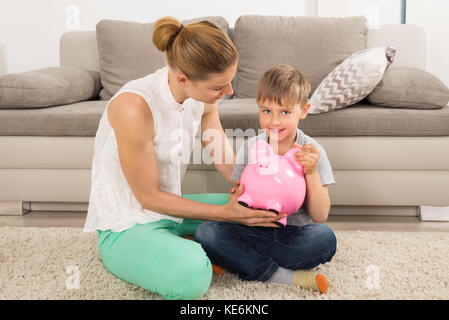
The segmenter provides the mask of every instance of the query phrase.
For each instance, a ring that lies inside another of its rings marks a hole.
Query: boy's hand
[[[317,166],[320,154],[316,148],[313,144],[306,144],[303,146],[301,146],[295,143],[293,147],[297,147],[302,150],[295,153],[295,160],[299,162],[304,168],[304,174],[310,174],[316,172],[317,168]]]

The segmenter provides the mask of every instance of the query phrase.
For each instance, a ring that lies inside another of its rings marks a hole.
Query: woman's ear
[[[185,86],[189,80],[186,75],[181,72],[177,72],[176,77],[177,82],[182,86]]]
[[[301,120],[305,119],[307,115],[311,105],[310,102],[307,102],[301,109],[301,113],[300,120]]]

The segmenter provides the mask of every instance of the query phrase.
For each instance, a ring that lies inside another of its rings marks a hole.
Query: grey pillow
[[[96,27],[97,43],[101,76],[101,80],[103,88],[100,94],[101,99],[109,100],[123,85],[132,80],[143,77],[154,72],[165,65],[164,54],[156,49],[152,42],[152,33],[154,23],[142,23],[114,20],[101,20]],[[206,20],[213,23],[227,34],[229,27],[227,20],[222,17],[205,17],[182,21],[181,22],[185,24]]]
[[[436,109],[441,108],[447,105],[449,101],[449,90],[441,80],[426,71],[408,67],[394,67],[386,71],[382,80],[366,99],[375,106],[402,108],[425,109]]]
[[[100,72],[80,68],[70,67],[51,67],[20,73],[16,73],[0,76],[0,108],[40,108],[73,103],[97,98],[101,88],[100,77]]]
[[[366,49],[367,44],[368,24],[366,18],[362,16],[358,17],[332,18],[324,17],[290,17],[249,15],[239,17],[235,24],[233,35],[234,42],[239,52],[239,64],[234,82],[235,98],[255,98],[259,79],[265,71],[277,64],[289,64],[298,68],[307,78],[311,85],[311,94],[325,77],[339,64],[346,58],[355,52]]]

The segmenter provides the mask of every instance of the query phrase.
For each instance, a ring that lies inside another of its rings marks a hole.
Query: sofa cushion
[[[366,99],[375,106],[402,108],[431,109],[441,108],[447,105],[449,101],[449,90],[441,80],[426,71],[413,68],[401,67],[393,67],[386,71],[382,80],[375,88],[371,94]]]
[[[393,61],[396,49],[389,47],[378,47],[364,50],[355,53],[346,59],[333,70],[320,84],[315,91],[310,99],[311,106],[309,110],[309,114],[315,114],[333,111],[355,104],[363,99],[373,91],[373,90],[382,79],[385,71]]]
[[[12,109],[0,110],[0,136],[95,136],[101,116],[106,106],[107,101],[93,100],[66,105],[37,109]]]
[[[449,106],[434,110],[398,109],[374,107],[362,100],[362,103],[332,112],[314,115],[308,115],[306,119],[300,122],[299,128],[309,135],[314,136],[449,136]],[[96,100],[40,109],[10,109],[0,110],[0,136],[95,136],[101,116],[108,102]],[[253,129],[245,133],[257,132],[260,127],[257,103],[252,99],[224,99],[219,102],[219,112],[222,125],[228,136],[237,135],[235,129],[241,129],[241,136],[245,134],[244,130]]]
[[[0,108],[40,108],[73,103],[97,98],[101,88],[100,77],[99,72],[73,67],[49,67],[21,73],[16,73],[0,76]]]
[[[449,106],[434,110],[396,109],[374,107],[363,100],[359,103],[336,111],[312,115],[308,115],[304,120],[299,122],[299,128],[311,136],[449,136]],[[260,127],[258,106],[253,99],[235,99],[233,100],[222,100],[219,104],[219,112],[222,125],[225,130],[229,129],[227,134],[231,135],[238,132],[232,130],[239,129],[243,131],[251,127],[257,132]],[[245,134],[251,134],[250,130]]]
[[[311,85],[311,94],[325,77],[339,64],[353,53],[367,48],[368,23],[365,17],[328,18],[324,17],[294,17],[260,16],[251,15],[239,17],[235,23],[233,36],[234,42],[239,52],[239,64],[234,83],[235,98],[255,98],[259,79],[264,72],[276,64],[289,64],[296,67],[305,74]]]
[[[156,49],[152,42],[152,37],[153,23],[142,23],[114,20],[101,20],[96,27],[97,42],[101,75],[101,80],[103,88],[100,94],[101,99],[108,100],[125,84],[130,81],[147,75],[152,73],[165,65],[164,58],[164,54]],[[227,34],[229,26],[227,20],[221,17],[205,17],[182,21],[184,24],[206,20],[213,23]]]

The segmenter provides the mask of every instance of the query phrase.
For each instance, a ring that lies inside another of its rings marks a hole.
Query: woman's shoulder
[[[152,113],[146,100],[140,95],[130,92],[124,92],[117,96],[108,106],[108,118],[109,122],[114,129],[122,128],[135,125],[141,123],[152,127],[153,119]]]
[[[108,108],[114,108],[130,112],[141,112],[145,111],[145,108],[148,109],[148,104],[144,97],[138,93],[136,93],[129,91],[125,91],[118,95],[109,103]],[[117,107],[119,106],[125,106],[123,107]]]

